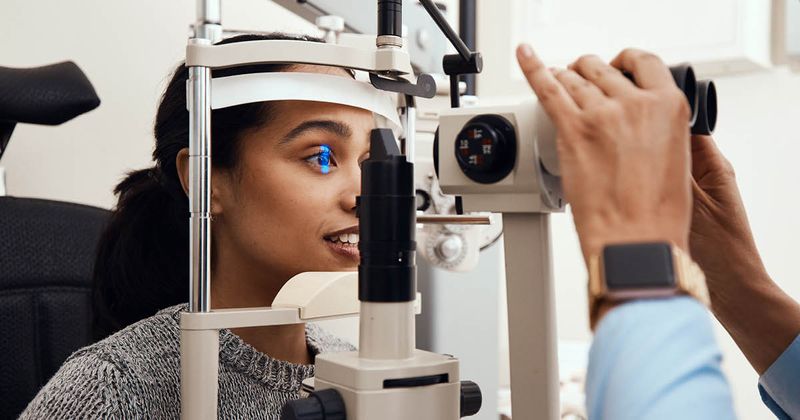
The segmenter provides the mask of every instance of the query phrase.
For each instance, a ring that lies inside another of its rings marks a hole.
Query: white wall
[[[4,0],[0,5],[3,23],[0,27],[0,65],[10,67],[38,66],[65,60],[75,61],[89,77],[102,101],[101,106],[90,113],[57,127],[18,125],[1,163],[7,170],[8,195],[49,198],[109,207],[115,202],[111,191],[126,171],[150,165],[153,145],[152,126],[158,101],[169,73],[183,57],[190,24],[195,20],[195,0],[144,0],[130,1],[84,0],[75,3],[53,0]],[[267,0],[223,0],[223,23],[230,28],[307,32],[315,30],[312,26]]]

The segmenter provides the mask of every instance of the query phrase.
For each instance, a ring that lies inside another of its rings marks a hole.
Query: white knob
[[[456,235],[448,235],[441,241],[439,243],[436,250],[439,255],[444,261],[449,262],[456,260],[461,253],[464,245],[460,236]]]
[[[420,49],[425,50],[429,47],[431,37],[429,32],[425,29],[420,29],[417,33],[416,41]]]
[[[342,17],[333,15],[326,15],[324,16],[320,16],[316,18],[316,26],[320,29],[324,31],[341,32],[344,30],[344,20]]]

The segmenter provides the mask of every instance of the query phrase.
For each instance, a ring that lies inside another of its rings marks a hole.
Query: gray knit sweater
[[[44,386],[22,414],[20,419],[94,419],[99,418],[152,419],[178,418],[180,413],[179,313],[186,305],[178,305],[161,311],[157,314],[132,325],[101,341],[73,353],[49,382]],[[302,380],[314,375],[314,366],[294,364],[274,359],[258,351],[228,330],[221,330],[220,335],[218,417],[222,419],[279,419],[281,409],[286,401],[298,398]],[[313,354],[323,352],[352,350],[353,346],[326,333],[315,325],[307,324],[306,331],[308,345]]]

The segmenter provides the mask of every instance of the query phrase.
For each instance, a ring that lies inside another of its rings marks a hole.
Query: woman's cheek
[[[301,177],[295,177],[284,184],[280,189],[280,194],[275,194],[265,195],[265,198],[272,203],[273,209],[279,209],[283,216],[294,221],[298,219],[303,220],[316,215],[315,203],[319,201],[324,191],[312,180],[303,181]],[[292,226],[286,222],[285,226]]]

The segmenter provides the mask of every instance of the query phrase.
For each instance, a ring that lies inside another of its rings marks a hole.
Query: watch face
[[[630,289],[658,289],[675,287],[675,277],[671,245],[667,243],[642,243],[638,244],[610,245],[605,247],[603,253],[603,263],[607,288],[610,291]]]

